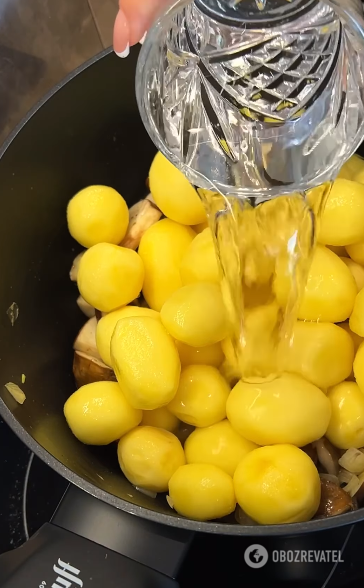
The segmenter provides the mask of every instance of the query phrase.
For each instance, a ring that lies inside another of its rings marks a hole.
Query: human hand
[[[146,32],[149,28],[158,14],[160,12],[173,2],[173,0],[119,0],[119,11],[115,22],[113,43],[116,54],[121,57],[126,57],[129,53],[131,46],[143,41]]]

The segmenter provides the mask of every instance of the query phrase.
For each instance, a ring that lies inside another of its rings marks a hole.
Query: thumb
[[[157,16],[173,3],[173,0],[119,0],[119,12],[116,18],[114,30],[114,49],[116,53],[123,57],[129,53],[129,47],[138,43],[144,37],[145,33],[150,27]]]

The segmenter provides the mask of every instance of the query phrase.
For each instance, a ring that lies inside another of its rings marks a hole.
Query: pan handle
[[[119,510],[91,496],[70,484],[51,522],[46,524],[27,542],[19,548],[0,556],[0,587],[5,588],[21,588],[28,586],[43,588],[82,588],[88,586],[98,588],[119,588],[123,586],[130,588],[179,588],[175,579],[193,538],[193,533],[142,519]]]

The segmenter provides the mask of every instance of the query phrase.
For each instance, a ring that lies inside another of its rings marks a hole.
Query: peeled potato
[[[178,290],[166,301],[161,310],[161,320],[168,332],[176,339],[193,347],[202,347],[215,344],[223,340],[228,332],[228,319],[220,287],[217,283],[201,282],[188,285]]]
[[[85,252],[80,262],[77,280],[79,290],[82,297],[94,308],[104,312],[110,312],[135,300],[139,295],[143,285],[144,275],[144,268],[142,260],[135,251],[106,243],[100,243],[92,247]]]
[[[168,334],[160,321],[148,316],[136,316],[121,319],[117,324],[111,339],[111,351],[112,365],[118,381],[131,405],[142,410],[151,410],[165,406],[174,398],[178,388],[181,368],[179,356],[173,340]]]
[[[168,219],[163,219],[155,224],[146,231],[141,239],[138,252],[144,264],[145,270],[145,276],[143,288],[143,294],[149,306],[156,311],[160,311],[166,300],[177,290],[182,286],[182,281],[180,275],[179,268],[181,260],[195,236],[194,231],[189,227],[184,226]]]
[[[170,432],[165,430],[146,426],[136,428],[123,437],[119,442],[118,447],[118,456],[119,464],[126,478],[134,485],[150,491],[159,492],[163,492],[167,491],[169,481],[177,469],[185,464],[185,458],[183,449],[181,444],[177,437]]]
[[[315,514],[319,506],[321,493],[320,478],[317,470],[311,458],[303,451],[291,445],[285,444],[259,448],[248,453],[239,464],[234,475],[234,488],[238,504],[247,515],[257,522],[264,525],[293,523],[309,521]]]
[[[209,427],[201,428],[196,428],[187,439],[184,447],[187,463],[207,463],[215,465],[223,470],[232,477],[237,466],[243,457],[249,452],[257,448],[257,445],[241,437],[232,427],[228,420],[224,420]]]
[[[325,389],[341,382],[350,376],[354,357],[354,345],[351,336],[343,329],[331,323],[299,322],[294,325],[292,345],[289,349],[285,363],[286,371],[298,374],[320,388]]]
[[[126,433],[139,425],[142,419],[142,411],[136,409],[131,406],[119,385],[115,382],[104,381],[88,384],[78,389],[65,403],[64,412],[67,422],[73,433],[82,443],[92,445],[106,445],[118,440]]]
[[[328,390],[328,398],[331,404],[332,414],[326,435],[333,445],[341,449],[360,448],[364,446],[364,395],[357,384],[353,382],[344,382]]]
[[[124,237],[128,228],[129,218],[128,206],[123,198],[117,191],[110,187],[96,185],[98,186],[90,186],[77,193],[70,201],[67,208],[67,215],[68,227],[72,237],[85,247],[89,248],[99,243],[111,243],[116,245],[120,243]]]
[[[208,228],[195,237],[182,259],[180,267],[180,273],[183,285],[201,281],[214,282],[218,283],[220,278],[219,273],[219,269],[213,240],[211,230]]]
[[[217,369],[211,366],[195,365],[184,368],[181,374],[179,386],[175,396],[168,406],[169,411],[182,421],[188,424],[199,427],[204,427],[212,425],[222,420],[226,417],[226,402],[229,395],[230,389],[227,383]]]
[[[166,158],[162,153],[158,152],[153,161],[149,175],[149,183],[150,189],[156,204],[166,217],[172,220],[185,225],[196,225],[206,221],[206,213],[203,205],[196,191],[183,174],[171,163]]]
[[[127,306],[107,314],[98,321],[96,329],[96,342],[98,351],[103,361],[106,365],[111,366],[112,364],[110,349],[112,335],[118,321],[124,318],[134,316],[148,316],[152,318],[159,319],[159,313],[147,308],[135,306]]]
[[[315,250],[306,285],[298,315],[299,319],[311,321],[332,322],[341,322],[346,320],[351,314],[354,304],[355,297],[357,293],[357,287],[354,279],[349,269],[343,261],[329,249],[319,245]]]
[[[302,447],[321,438],[326,433],[331,413],[330,403],[324,393],[318,388],[300,377],[293,374],[284,373],[283,375],[271,381],[256,384],[239,381],[229,395],[226,407],[227,417],[234,429],[245,438],[259,445],[290,444]]]
[[[359,183],[345,179],[338,178],[333,184],[320,220],[318,240],[323,244],[339,246],[346,246],[364,240],[364,186]]]
[[[226,472],[212,464],[188,464],[181,467],[174,473],[169,482],[169,492],[168,503],[181,515],[194,520],[205,521],[221,518],[228,515],[234,511],[236,503],[232,478]]]

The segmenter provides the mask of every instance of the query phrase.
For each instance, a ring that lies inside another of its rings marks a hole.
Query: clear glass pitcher
[[[232,327],[230,365],[244,378],[265,378],[284,369],[284,349],[291,336],[293,323],[297,318],[315,239],[315,229],[331,185],[340,167],[356,149],[364,136],[364,24],[360,2],[355,0],[196,0],[192,2],[178,2],[154,24],[143,45],[138,62],[136,81],[137,99],[144,124],[156,146],[197,188],[206,206],[220,264],[223,289]]]

